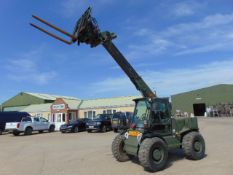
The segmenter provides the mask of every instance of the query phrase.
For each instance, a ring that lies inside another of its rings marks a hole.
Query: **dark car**
[[[91,119],[87,119],[86,118],[82,119],[79,119],[72,121],[68,124],[65,124],[61,125],[60,130],[60,132],[64,133],[69,132],[76,133],[80,131],[85,131],[86,129],[86,122],[90,120]]]
[[[30,114],[26,112],[0,112],[0,135],[5,131],[5,127],[6,123],[11,122],[20,122],[24,116],[25,117],[30,116]]]
[[[133,114],[132,112],[118,112],[114,113],[114,114],[112,118],[112,128],[114,132],[118,132],[120,130],[125,130],[129,128],[130,126],[131,121]]]
[[[95,131],[93,130],[98,131],[107,132],[105,131],[110,130],[112,129],[111,124],[111,122],[112,114],[98,114],[94,119],[87,122],[86,125],[86,129],[88,132]]]

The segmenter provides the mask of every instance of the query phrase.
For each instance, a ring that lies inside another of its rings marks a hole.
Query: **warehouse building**
[[[181,111],[194,114],[196,116],[203,116],[211,113],[215,112],[218,113],[213,115],[219,115],[219,106],[227,106],[227,108],[223,109],[221,111],[227,115],[232,115],[233,93],[233,85],[227,84],[219,84],[221,85],[217,85],[200,89],[195,90],[188,92],[178,94],[174,95],[171,96],[173,111],[173,113],[176,113],[177,111]]]
[[[58,130],[62,124],[67,123],[78,118],[92,118],[98,114],[105,113],[114,113],[118,111],[127,112],[133,112],[134,108],[134,103],[133,99],[140,97],[138,96],[133,96],[110,98],[105,98],[86,100],[81,100],[77,98],[73,97],[62,96],[45,94],[25,92],[22,92],[11,98],[2,104],[2,111],[21,111],[28,112],[32,116],[44,117],[50,121],[55,123],[56,128],[54,129]]]

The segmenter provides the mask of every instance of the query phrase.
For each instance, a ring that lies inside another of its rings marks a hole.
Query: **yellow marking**
[[[139,131],[129,131],[129,136],[133,136],[136,137],[141,134]]]

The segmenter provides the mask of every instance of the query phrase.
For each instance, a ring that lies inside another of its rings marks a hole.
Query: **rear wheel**
[[[43,133],[43,130],[40,130],[39,133]]]
[[[91,130],[87,130],[88,133],[91,133],[93,131]]]
[[[55,126],[53,125],[52,124],[49,128],[49,132],[54,132],[55,130]]]
[[[112,130],[116,133],[119,131],[117,130],[119,129],[115,128]]]
[[[2,135],[2,130],[0,128],[0,135]]]
[[[157,171],[164,169],[166,165],[168,156],[168,149],[166,144],[162,139],[155,137],[157,138],[148,138],[143,141],[140,146],[138,155],[141,165],[148,171],[154,172]]]
[[[27,127],[24,132],[24,135],[31,135],[33,130],[31,127]]]
[[[19,136],[17,135],[21,134],[17,131],[13,131],[13,135],[15,136]]]
[[[186,157],[189,159],[196,160],[202,159],[205,155],[205,142],[201,134],[197,132],[190,132],[183,137],[182,146],[183,149]]]
[[[117,135],[113,141],[112,144],[112,151],[113,155],[116,159],[116,160],[120,162],[124,162],[130,159],[129,157],[124,150],[123,151],[125,137],[122,135]]]

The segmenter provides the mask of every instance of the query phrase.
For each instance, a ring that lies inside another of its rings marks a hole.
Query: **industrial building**
[[[67,123],[78,118],[92,118],[98,114],[105,113],[114,113],[118,111],[127,112],[133,112],[134,107],[134,103],[133,99],[140,97],[138,96],[133,96],[110,98],[105,98],[86,100],[81,100],[77,98],[73,97],[62,96],[45,94],[37,93],[24,92],[20,92],[20,93],[13,97],[8,100],[2,104],[2,111],[21,111],[28,112],[30,115],[43,117],[47,119],[51,122],[54,122],[56,127],[55,130],[59,130],[60,126],[65,123]]]
[[[178,94],[174,95],[171,96],[173,111],[174,114],[176,111],[180,111],[194,114],[196,116],[202,116],[206,115],[206,113],[214,112],[219,113],[220,108],[219,110],[218,108],[225,105],[226,107],[230,109],[222,109],[222,112],[226,115],[232,115],[233,111],[233,85],[227,84],[219,84],[221,85],[217,85],[200,89],[195,90],[188,92]],[[215,114],[218,115],[220,114]]]

